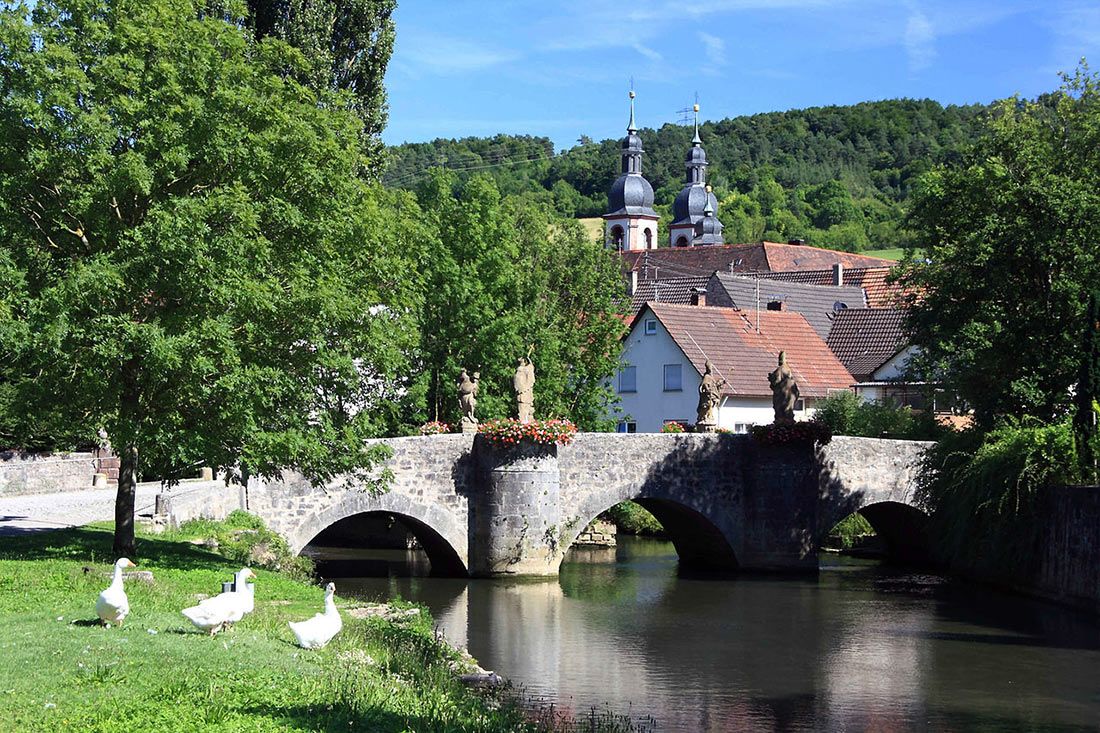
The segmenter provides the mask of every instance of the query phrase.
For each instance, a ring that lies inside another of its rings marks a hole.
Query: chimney
[[[638,272],[635,268],[630,273],[629,293],[628,293],[631,297],[636,293],[638,286]]]
[[[833,274],[833,285],[839,287],[843,286],[844,282],[844,267],[841,262],[837,262],[832,266]]]
[[[706,306],[706,288],[692,288],[691,293],[691,305],[696,306]]]

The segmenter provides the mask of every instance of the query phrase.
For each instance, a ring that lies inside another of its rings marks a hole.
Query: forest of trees
[[[962,151],[976,140],[986,105],[944,106],[932,100],[892,100],[760,114],[702,123],[701,132],[710,165],[708,180],[719,197],[726,242],[803,238],[812,244],[855,251],[917,244],[904,223],[906,201],[917,178],[937,164],[957,161]],[[495,180],[502,193],[528,197],[553,205],[563,216],[590,217],[605,214],[607,189],[619,170],[619,138],[595,142],[584,135],[570,149],[555,152],[552,142],[545,137],[499,135],[489,138],[442,139],[391,147],[383,182],[390,186],[413,189],[432,167],[447,167],[463,177],[484,171]],[[647,152],[643,171],[656,190],[656,208],[662,215],[662,236],[667,229],[672,201],[683,185],[683,160],[693,133],[689,126],[666,124],[659,129],[640,131]]]

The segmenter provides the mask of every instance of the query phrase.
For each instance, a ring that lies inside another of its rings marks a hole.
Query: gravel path
[[[96,521],[113,520],[116,489],[110,489],[0,497],[0,535],[64,528],[81,525]],[[136,500],[136,515],[148,514],[153,511],[156,495],[160,490],[160,484],[139,485]]]

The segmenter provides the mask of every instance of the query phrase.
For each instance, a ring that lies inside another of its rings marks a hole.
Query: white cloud
[[[698,36],[703,45],[703,48],[707,59],[713,67],[723,66],[726,62],[725,41],[721,38],[705,32],[699,32]]]
[[[1058,71],[1071,71],[1083,56],[1090,59],[1095,63],[1100,56],[1100,6],[1091,3],[1072,3],[1048,15],[1047,24],[1054,35],[1053,54],[1053,62]]]
[[[443,75],[476,71],[517,60],[520,56],[517,52],[510,50],[499,50],[460,39],[434,34],[416,33],[404,36],[398,35],[400,57],[412,70]]]
[[[640,43],[636,43],[631,46],[633,50],[650,60],[656,63],[659,63],[663,61],[663,56],[658,52]]]
[[[933,24],[921,10],[914,7],[910,11],[907,21],[903,40],[908,59],[910,70],[914,72],[924,70],[930,66],[936,55],[935,40],[936,36]]]

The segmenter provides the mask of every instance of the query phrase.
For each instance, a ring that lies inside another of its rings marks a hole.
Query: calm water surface
[[[1059,731],[1100,730],[1100,624],[1056,606],[924,574],[825,555],[817,577],[740,577],[722,580],[678,578],[676,553],[669,542],[625,537],[615,550],[572,550],[556,581],[460,580],[406,577],[405,559],[424,566],[417,553],[389,552],[391,577],[337,579],[340,593],[378,600],[396,595],[428,605],[451,642],[466,647],[479,661],[534,694],[581,715],[606,706],[637,719],[652,715],[661,731]]]

